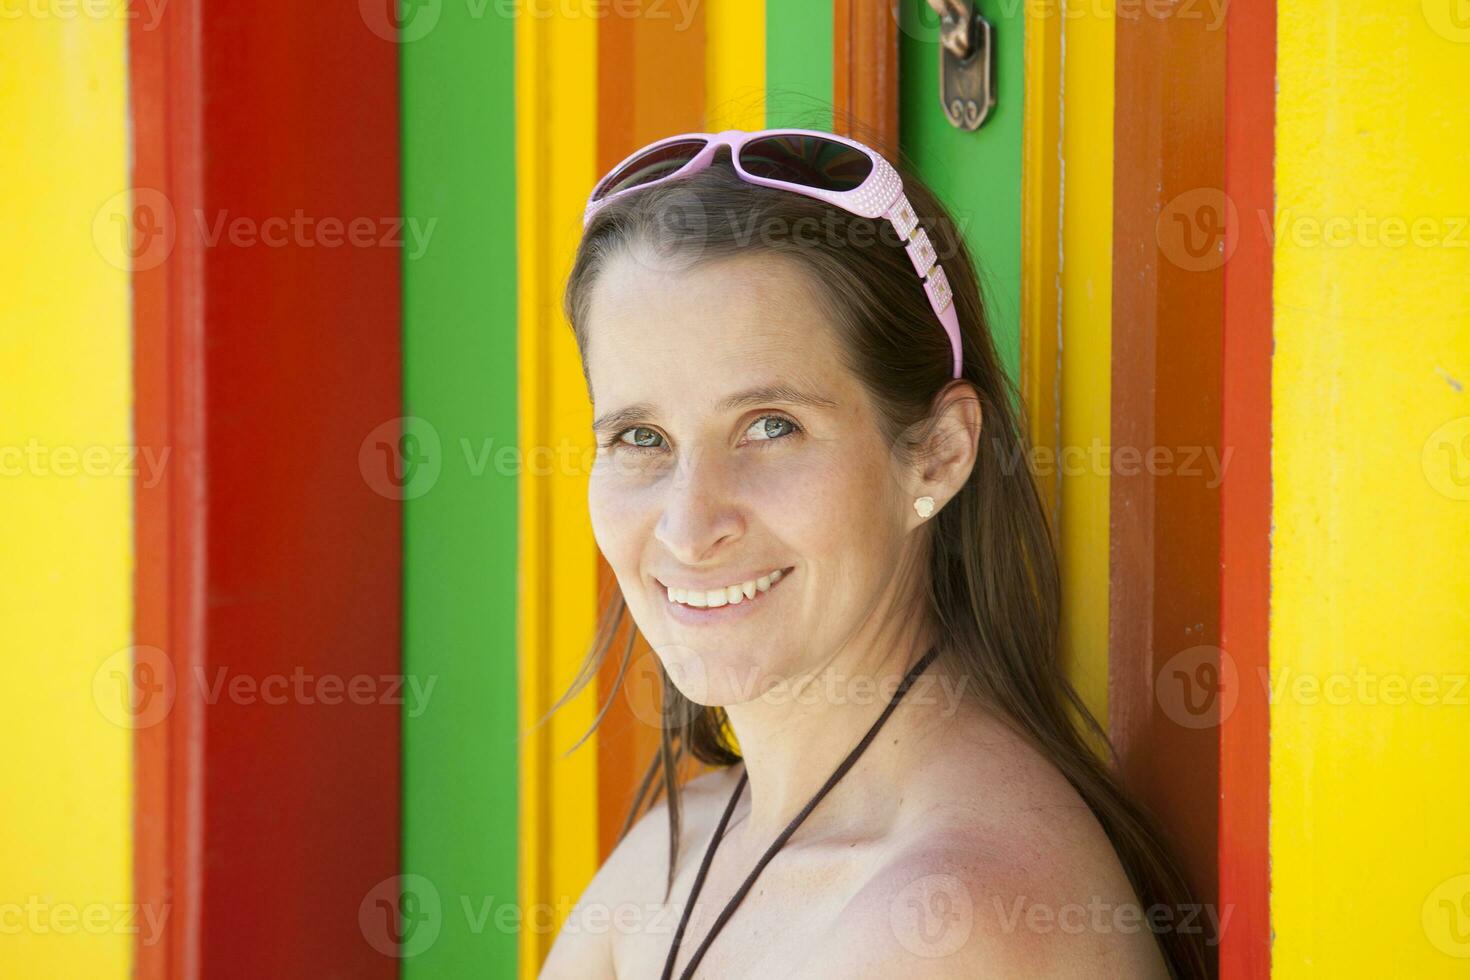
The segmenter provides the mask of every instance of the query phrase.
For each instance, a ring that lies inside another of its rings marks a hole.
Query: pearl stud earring
[[[926,519],[930,517],[934,510],[934,499],[930,496],[921,496],[914,501],[914,508],[920,517]]]

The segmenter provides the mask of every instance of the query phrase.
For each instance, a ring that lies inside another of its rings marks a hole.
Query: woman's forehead
[[[589,332],[630,319],[647,320],[652,316],[680,321],[744,321],[755,325],[795,317],[822,317],[822,312],[808,272],[793,260],[768,253],[745,253],[678,266],[626,251],[610,261],[593,284],[588,310]]]
[[[635,389],[681,390],[716,398],[742,387],[775,382],[831,388],[839,385],[840,362],[835,332],[799,277],[770,265],[773,275],[752,275],[754,264],[742,259],[746,267],[732,270],[733,262],[710,263],[673,274],[655,272],[628,260],[608,269],[607,289],[595,291],[586,326],[588,370],[596,400],[631,397]]]

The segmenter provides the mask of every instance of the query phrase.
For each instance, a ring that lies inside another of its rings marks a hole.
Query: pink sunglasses
[[[735,171],[746,182],[811,196],[860,217],[888,219],[900,235],[936,314],[949,337],[953,353],[953,378],[962,377],[961,339],[951,289],[931,243],[903,192],[901,178],[885,158],[861,143],[826,132],[796,129],[774,129],[757,131],[727,130],[717,134],[684,134],[657,141],[628,156],[599,181],[591,193],[584,214],[584,229],[601,206],[634,190],[703,170],[712,162],[719,147],[728,146]]]

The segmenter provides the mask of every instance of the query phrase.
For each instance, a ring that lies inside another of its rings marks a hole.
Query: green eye
[[[646,427],[634,426],[626,430],[618,436],[616,440],[637,449],[654,449],[659,448],[659,442],[650,440],[662,440],[657,432]],[[630,442],[626,437],[631,434],[634,438]]]
[[[800,431],[793,421],[782,416],[768,415],[755,420],[748,431],[753,434],[752,438],[758,441],[774,441]]]

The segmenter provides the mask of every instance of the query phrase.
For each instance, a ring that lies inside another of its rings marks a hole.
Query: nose
[[[701,458],[681,460],[675,475],[670,479],[660,516],[655,528],[655,537],[678,562],[691,567],[712,561],[743,533],[745,522],[732,491],[732,476],[715,453]]]

